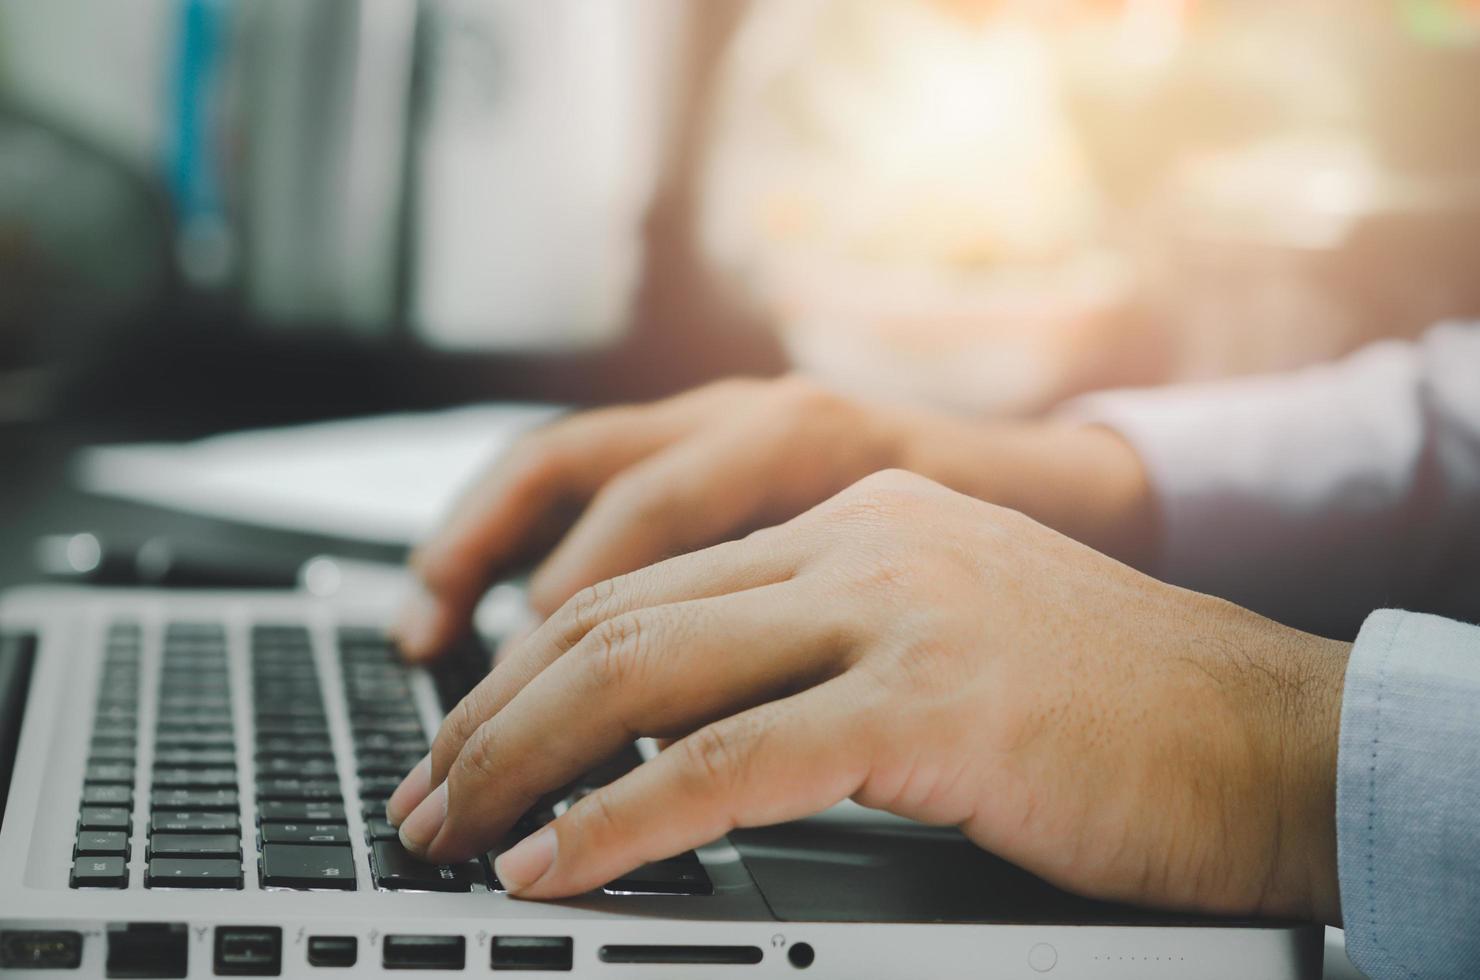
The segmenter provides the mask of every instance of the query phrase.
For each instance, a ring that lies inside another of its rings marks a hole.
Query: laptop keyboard
[[[386,801],[402,777],[428,750],[427,734],[412,700],[411,674],[379,631],[346,627],[338,633],[338,667],[350,732],[350,752],[344,769],[355,774],[352,786],[344,786],[310,634],[300,625],[257,625],[249,635],[250,733],[241,733],[233,720],[233,683],[225,627],[217,623],[173,623],[166,626],[157,678],[143,676],[143,631],[137,623],[120,622],[106,632],[69,880],[73,888],[127,888],[133,879],[135,788],[147,794],[146,819],[138,830],[143,842],[142,883],[145,888],[242,889],[252,873],[263,890],[355,891],[363,879],[377,890],[459,892],[502,890],[491,868],[497,850],[466,864],[427,864],[408,853],[383,815]],[[610,894],[710,895],[713,886],[696,855],[691,852],[637,869],[603,889]],[[566,804],[641,763],[635,750],[627,750],[526,814],[510,833],[510,844],[550,821]],[[433,676],[445,711],[474,683],[483,670],[476,657],[452,658]],[[157,708],[153,733],[140,732],[140,690],[151,681],[157,686]],[[356,861],[348,814],[358,811],[364,827],[365,865]],[[152,739],[152,768],[145,780],[138,772],[140,738]],[[252,813],[244,810],[245,780],[250,780]]]

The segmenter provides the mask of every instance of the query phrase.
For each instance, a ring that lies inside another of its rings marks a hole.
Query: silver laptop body
[[[1291,978],[1320,976],[1322,932],[1310,926],[1155,915],[1071,898],[971,847],[953,830],[923,827],[848,805],[801,824],[746,832],[579,900],[545,904],[512,900],[499,891],[487,864],[409,871],[377,833],[380,800],[395,777],[364,760],[403,761],[437,728],[444,703],[430,674],[380,662],[374,641],[390,610],[288,594],[147,592],[39,588],[0,596],[0,634],[28,667],[13,774],[0,831],[0,972],[7,977],[122,977],[251,975],[367,977],[406,970],[618,978],[812,976],[860,978]]]

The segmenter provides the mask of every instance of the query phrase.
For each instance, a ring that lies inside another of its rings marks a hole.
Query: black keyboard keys
[[[85,771],[69,885],[74,888],[125,888],[128,882],[129,839],[132,827],[133,784],[136,747],[136,719],[139,678],[140,632],[136,624],[117,624],[108,631],[99,684],[98,709],[93,728],[94,744]]]
[[[150,857],[208,857],[241,859],[241,844],[239,834],[156,834],[151,837],[149,852]]]
[[[366,821],[367,834],[371,840],[395,840],[399,839],[398,829],[394,827],[383,817],[369,817]]]
[[[149,860],[145,880],[146,886],[152,888],[180,888],[239,889],[244,886],[240,859],[177,858],[157,857]]]
[[[345,821],[345,809],[342,803],[299,801],[266,800],[258,803],[258,812],[260,821],[307,823],[340,823]]]
[[[234,813],[154,810],[151,815],[150,828],[152,834],[169,833],[239,833],[240,827],[239,817]]]
[[[152,806],[159,809],[176,810],[219,811],[233,813],[239,812],[239,801],[237,792],[234,788],[209,790],[199,789],[155,788],[151,795]]]
[[[84,787],[82,797],[82,806],[120,807],[131,810],[133,803],[133,790],[131,785],[119,785],[86,783]]]
[[[239,784],[236,761],[229,661],[225,628],[216,623],[172,623],[166,627],[158,686],[159,692],[154,764],[150,787],[151,818],[145,885],[151,888],[238,889],[242,887]]]
[[[372,842],[372,867],[376,886],[381,889],[450,892],[465,892],[470,890],[471,881],[475,874],[476,865],[435,865],[424,862],[407,852],[397,839]]]
[[[129,836],[121,831],[99,831],[85,830],[78,833],[73,856],[113,856],[127,858],[129,849]]]
[[[80,813],[79,830],[114,830],[128,834],[131,829],[131,815],[128,809],[114,807],[83,807]]]
[[[610,894],[658,894],[709,895],[713,893],[713,886],[696,854],[691,851],[671,858],[646,864],[607,884],[602,889]]]
[[[79,856],[74,861],[70,877],[70,887],[75,888],[125,888],[128,880],[128,872],[125,858],[120,856]]]
[[[326,710],[308,631],[296,626],[260,626],[253,630],[253,676],[256,726],[257,808],[261,845],[258,876],[264,888],[355,890],[356,876],[345,813],[345,803],[334,760]]]
[[[278,843],[289,844],[347,844],[350,840],[347,826],[343,824],[314,824],[272,823],[268,822],[261,825],[261,839],[264,844]]]
[[[261,882],[264,887],[277,887],[295,889],[330,889],[351,890],[355,889],[355,870],[352,850],[348,844],[337,845],[274,843],[263,843],[261,862]]]

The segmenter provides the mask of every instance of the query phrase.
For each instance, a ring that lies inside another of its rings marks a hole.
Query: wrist
[[[1299,874],[1296,883],[1305,903],[1304,918],[1336,926],[1342,924],[1337,857],[1336,794],[1341,708],[1345,671],[1353,644],[1298,633],[1287,655],[1295,665],[1296,696],[1278,712],[1281,746],[1279,776],[1282,843],[1278,852],[1288,856],[1288,866]]]
[[[1336,846],[1336,787],[1341,701],[1351,643],[1329,640],[1283,626],[1217,600],[1210,600],[1230,611],[1237,621],[1208,665],[1220,678],[1240,716],[1251,769],[1231,784],[1242,788],[1242,800],[1232,817],[1260,830],[1244,860],[1263,878],[1253,882],[1258,914],[1337,924],[1341,923]]]
[[[1144,467],[1131,445],[1110,428],[1055,422],[971,422],[949,419],[926,426],[915,426],[910,438],[902,440],[901,466],[973,496],[1018,511],[1128,565],[1144,569],[1153,565],[1158,546],[1154,497]]]

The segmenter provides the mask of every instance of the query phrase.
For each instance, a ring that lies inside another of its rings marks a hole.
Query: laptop
[[[644,867],[576,900],[546,903],[509,899],[492,872],[492,854],[458,865],[427,865],[404,852],[384,818],[384,799],[425,750],[443,715],[489,666],[477,643],[430,671],[403,667],[381,633],[390,611],[376,604],[293,594],[34,588],[0,596],[0,774],[11,771],[0,833],[0,972],[7,977],[371,977],[413,970],[476,975],[562,973],[591,978],[819,977],[880,978],[1295,978],[1320,976],[1323,933],[1301,923],[1214,919],[1149,912],[1072,897],[973,847],[954,829],[923,826],[849,804],[797,823],[734,832],[726,840]],[[640,764],[655,749],[639,743],[527,813],[515,837],[553,818],[570,800]]]

